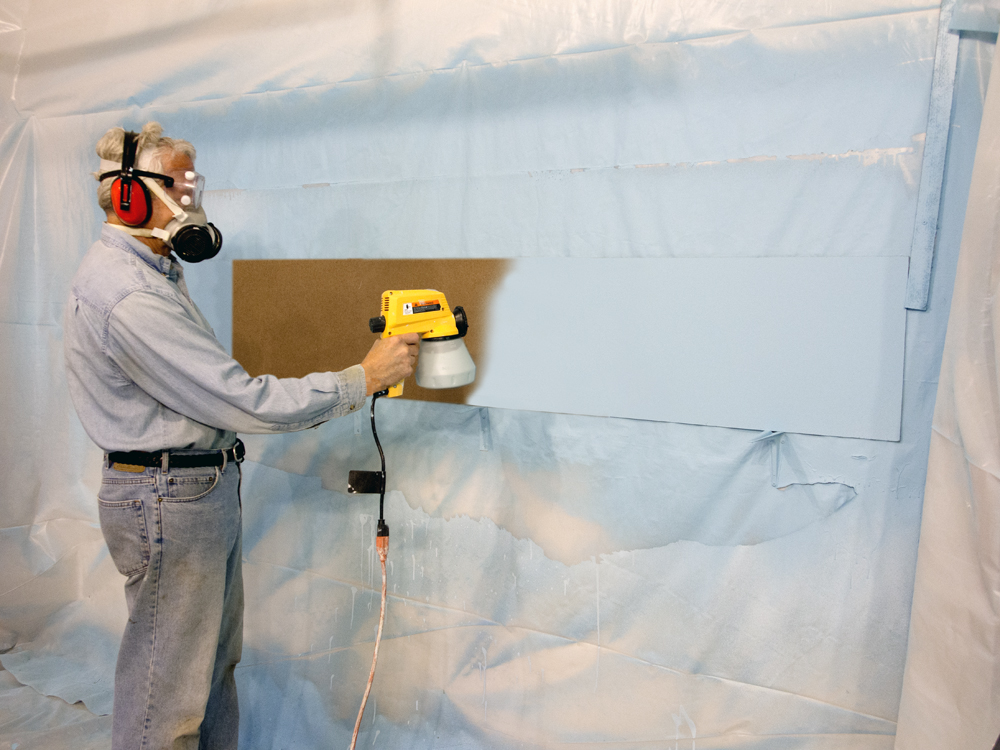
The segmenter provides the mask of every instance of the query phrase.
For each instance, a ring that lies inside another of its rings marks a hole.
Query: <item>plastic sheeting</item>
[[[1000,734],[1000,475],[1000,408],[997,373],[997,299],[1000,199],[1000,86],[994,78],[987,96],[967,211],[933,425],[908,656],[896,748],[903,750],[945,747],[991,747]]]
[[[957,0],[955,11],[950,27],[955,30],[988,32],[986,33],[997,34],[1000,17],[1000,4],[993,0]]]
[[[62,371],[59,319],[71,276],[100,223],[93,196],[94,142],[108,126],[155,120],[199,146],[198,169],[209,176],[208,215],[225,231],[227,257],[902,256],[909,254],[937,26],[935,6],[916,2],[693,3],[488,3],[247,1],[215,5],[13,1],[0,8],[0,352],[0,434],[2,686],[1,738],[28,747],[98,746],[106,734],[114,656],[125,613],[120,578],[108,561],[96,522],[99,453],[82,432],[69,403]],[[378,404],[391,478],[386,517],[393,528],[386,635],[361,742],[368,747],[638,747],[889,748],[893,743],[905,653],[930,423],[956,254],[992,39],[962,40],[935,268],[927,313],[908,313],[901,441],[883,442],[414,403]],[[248,440],[245,489],[246,650],[237,674],[242,696],[243,748],[346,746],[365,679],[377,614],[371,500],[343,495],[349,468],[373,468],[377,459],[363,417],[342,419],[305,433]],[[190,270],[188,286],[224,340],[231,326],[231,269],[222,258]]]

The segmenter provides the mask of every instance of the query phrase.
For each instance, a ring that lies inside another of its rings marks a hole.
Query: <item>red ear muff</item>
[[[111,188],[111,198],[113,209],[120,220],[127,226],[140,226],[144,224],[150,219],[152,212],[152,198],[146,185],[139,179],[131,177],[118,177],[113,182]]]
[[[130,131],[124,134],[122,162],[120,175],[112,182],[111,195],[112,206],[118,218],[127,226],[139,226],[144,224],[150,219],[152,212],[152,198],[147,187],[136,174],[145,174],[134,169],[138,146],[138,135]]]

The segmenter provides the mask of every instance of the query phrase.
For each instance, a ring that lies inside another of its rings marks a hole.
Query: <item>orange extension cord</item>
[[[371,668],[360,709],[356,721],[350,746],[351,750],[355,750],[358,735],[366,705],[372,686],[376,668],[379,646],[382,635],[385,616],[387,592],[386,564],[389,536],[376,536],[376,547],[381,565],[382,581],[380,614]]]

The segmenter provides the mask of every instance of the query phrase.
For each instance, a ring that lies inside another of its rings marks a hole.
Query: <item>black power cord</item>
[[[386,465],[385,456],[377,434],[375,415],[375,405],[378,398],[387,395],[388,389],[373,393],[370,412],[370,416],[373,436],[380,455],[381,465],[381,481],[379,505],[379,518],[377,528],[377,537],[389,536],[389,529],[384,520],[384,503],[386,480]]]
[[[384,625],[387,593],[386,559],[388,551],[389,529],[384,520],[384,502],[386,482],[386,465],[384,453],[377,434],[375,418],[375,403],[379,397],[387,395],[388,390],[383,390],[373,394],[370,413],[373,437],[378,448],[381,461],[381,471],[376,477],[374,472],[360,472],[352,471],[349,483],[349,492],[367,492],[373,488],[371,480],[376,478],[380,496],[379,505],[379,517],[376,538],[376,548],[380,561],[382,580],[380,613],[370,672],[354,728],[350,748],[355,749],[362,719],[372,686],[376,668],[378,653]]]

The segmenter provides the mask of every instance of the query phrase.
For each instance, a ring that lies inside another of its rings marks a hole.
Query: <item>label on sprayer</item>
[[[403,309],[402,313],[405,317],[407,315],[439,311],[443,308],[438,300],[421,300],[415,303],[411,303],[407,302],[403,304]]]

